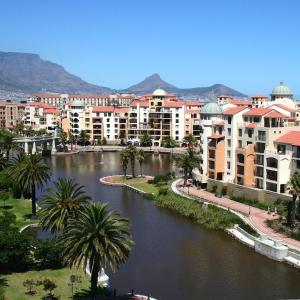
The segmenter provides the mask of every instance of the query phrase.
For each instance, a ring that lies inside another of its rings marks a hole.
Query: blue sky
[[[267,94],[274,85],[283,80],[300,96],[300,1],[296,0],[194,0],[94,0],[0,0],[0,51],[24,52],[37,53],[43,58],[63,65],[67,70],[92,83],[115,88],[124,88],[136,83],[152,73],[158,73],[167,81],[179,87],[207,86],[216,83],[223,83],[248,94],[253,94],[258,92]]]

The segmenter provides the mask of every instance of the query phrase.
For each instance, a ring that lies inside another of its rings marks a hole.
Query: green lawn
[[[10,197],[5,203],[5,208],[3,208],[3,204],[1,201],[0,206],[0,215],[3,215],[3,211],[6,210],[16,215],[17,219],[17,224],[18,228],[21,228],[26,225],[35,223],[37,223],[31,220],[30,221],[31,207],[31,200],[19,199],[14,199]]]
[[[10,275],[4,276],[7,281],[8,285],[5,289],[6,300],[25,300],[30,299],[35,300],[40,299],[47,293],[43,289],[41,285],[36,288],[36,293],[33,297],[25,294],[26,290],[24,286],[23,287],[23,282],[28,279],[38,280],[42,280],[48,278],[54,281],[58,287],[54,290],[54,294],[60,297],[61,300],[66,299],[71,299],[70,275],[74,274],[81,277],[81,283],[76,284],[77,288],[77,292],[88,289],[89,287],[89,277],[83,271],[75,269],[63,268],[64,269],[54,270],[32,271],[21,273],[14,273]]]

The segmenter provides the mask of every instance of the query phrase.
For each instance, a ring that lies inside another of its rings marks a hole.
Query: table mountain
[[[41,59],[39,55],[35,54],[10,52],[0,52],[0,96],[4,93],[13,95],[20,93],[28,94],[36,92],[48,92],[84,94],[106,94],[116,92],[123,92],[134,93],[139,95],[152,92],[157,88],[162,88],[171,93],[174,93],[180,96],[207,98],[215,97],[222,94],[237,97],[245,97],[245,95],[222,84],[217,84],[207,87],[185,88],[179,88],[161,79],[160,74],[153,74],[141,82],[126,89],[122,90],[115,90],[105,87],[95,85],[84,81],[80,78],[67,72],[63,67],[57,64]]]
[[[0,52],[0,90],[12,91],[28,93],[44,91],[63,93],[92,93],[101,94],[110,93],[111,89],[91,84],[84,81],[78,77],[69,73],[60,65],[41,59],[39,55],[33,54],[9,52]]]
[[[208,98],[215,97],[221,95],[226,95],[236,97],[246,97],[246,95],[235,90],[222,84],[215,84],[211,86],[207,87],[185,88],[179,88],[161,79],[159,74],[156,73],[146,78],[143,81],[128,88],[123,91],[126,92],[138,94],[142,94],[149,93],[158,88],[161,88],[171,93],[175,93],[179,96],[193,96],[197,97]]]

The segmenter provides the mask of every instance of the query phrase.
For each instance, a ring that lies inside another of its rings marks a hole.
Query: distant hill
[[[246,97],[246,95],[238,91],[226,86],[222,84],[215,84],[211,86],[207,87],[185,88],[179,88],[161,79],[159,74],[156,73],[146,78],[141,82],[130,87],[122,91],[126,92],[138,94],[142,94],[149,93],[158,88],[162,88],[171,93],[175,93],[179,96],[190,96],[206,98],[210,98],[215,97],[221,95],[226,95],[236,97]]]
[[[209,87],[183,88],[179,88],[161,79],[160,74],[154,74],[146,78],[141,82],[123,90],[115,90],[105,87],[94,85],[84,81],[80,78],[67,72],[63,67],[57,64],[41,59],[39,55],[35,54],[8,52],[0,52],[0,98],[7,97],[12,98],[19,94],[20,97],[37,92],[48,92],[84,94],[106,94],[116,92],[123,92],[134,93],[139,95],[151,92],[160,87],[168,92],[177,94],[178,96],[208,98],[212,98],[222,94],[235,97],[245,97],[245,95],[233,89],[221,84],[215,84]]]
[[[103,94],[111,92],[111,89],[91,84],[84,81],[78,77],[69,73],[60,65],[41,59],[38,55],[34,54],[7,52],[0,52],[0,90],[9,91],[29,93],[44,91],[64,93],[90,93]]]

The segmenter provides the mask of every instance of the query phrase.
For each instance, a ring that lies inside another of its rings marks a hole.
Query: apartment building
[[[4,102],[0,102],[0,128],[5,128],[10,129],[14,128],[17,124],[17,123],[22,121],[24,116],[25,108],[25,104],[16,102],[6,101],[7,102],[2,101]]]
[[[231,102],[234,107],[224,109],[230,102],[230,98],[223,96],[218,99],[218,103],[209,103],[203,107],[200,118],[202,150],[202,158],[199,171],[202,182],[207,182],[208,178],[244,186],[250,188],[255,188],[280,193],[286,193],[288,180],[295,170],[300,167],[300,158],[297,157],[300,152],[300,129],[296,106],[292,93],[288,87],[281,83],[272,90],[270,98],[258,95],[251,98],[251,106],[248,101],[243,105],[239,102]],[[211,115],[206,115],[207,107],[214,108]]]
[[[129,108],[129,117],[128,140],[138,140],[143,134],[147,133],[152,137],[154,146],[160,146],[164,138],[169,137],[170,136],[180,143],[185,135],[193,134],[200,140],[200,120],[199,120],[202,103],[194,101],[179,101],[173,94],[169,94],[161,89],[157,89],[152,94],[148,94],[140,99],[132,102]]]
[[[75,101],[80,103],[85,106],[109,106],[128,107],[131,103],[136,97],[132,94],[124,94],[102,95],[86,95],[80,94],[76,95],[72,94],[45,93],[38,93],[32,95],[29,99],[30,101],[46,103],[47,104],[53,105],[59,109],[63,110],[66,104],[70,103]]]
[[[49,104],[38,102],[30,102],[25,104],[25,110],[23,119],[23,123],[25,127],[30,127],[35,130],[45,129],[49,132],[53,132],[60,123],[59,110],[54,106]]]

